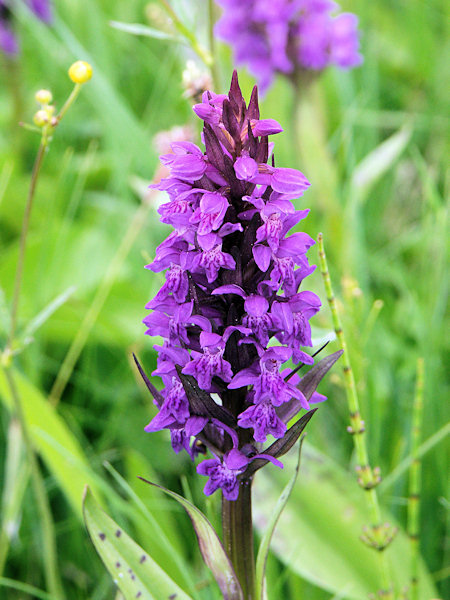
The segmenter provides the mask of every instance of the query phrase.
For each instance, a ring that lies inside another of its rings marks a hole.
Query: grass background
[[[218,498],[205,499],[201,491],[203,483],[183,456],[175,460],[165,431],[148,436],[142,430],[155,411],[130,362],[131,351],[137,351],[148,372],[156,362],[151,340],[143,335],[144,306],[161,284],[163,278],[142,270],[169,229],[159,223],[155,207],[142,208],[140,191],[152,178],[159,164],[152,137],[161,130],[189,123],[199,132],[189,101],[182,97],[181,73],[192,52],[186,45],[127,34],[109,26],[109,20],[148,24],[146,3],[136,0],[120,3],[97,0],[87,3],[55,1],[55,21],[50,27],[37,22],[19,2],[14,14],[22,51],[16,61],[3,58],[0,94],[0,275],[2,307],[1,336],[6,343],[7,315],[12,295],[21,224],[38,137],[16,126],[19,120],[30,121],[35,110],[34,92],[42,87],[50,88],[59,107],[72,89],[65,70],[76,58],[90,61],[95,74],[56,132],[40,178],[32,218],[19,313],[19,333],[55,298],[75,286],[68,300],[34,333],[34,339],[14,361],[36,446],[55,525],[58,564],[66,598],[114,598],[114,585],[91,546],[80,518],[82,484],[89,480],[110,513],[165,567],[173,561],[157,526],[162,523],[181,560],[168,569],[177,581],[191,581],[201,598],[218,597],[202,564],[187,517],[170,502],[136,483],[138,473],[192,497],[216,521]],[[445,81],[449,44],[446,28],[447,9],[443,1],[381,0],[375,3],[351,0],[340,4],[359,15],[364,65],[349,73],[328,70],[302,98],[295,98],[289,83],[279,78],[261,103],[262,115],[278,119],[285,131],[275,139],[278,165],[300,168],[313,184],[298,206],[312,208],[304,229],[314,237],[322,230],[347,337],[367,428],[371,459],[390,480],[379,490],[384,508],[404,526],[408,483],[405,470],[394,471],[410,454],[411,413],[417,357],[425,358],[425,401],[422,440],[432,440],[423,458],[420,551],[442,598],[448,593],[448,440],[442,435],[448,419],[448,382],[445,378],[445,255],[447,179],[445,173],[449,118]],[[44,590],[41,529],[25,457],[5,387],[0,379],[1,407],[2,527],[9,544],[1,596],[9,599],[39,597],[13,588],[25,584]],[[337,367],[319,389],[329,397],[309,427],[308,442],[349,472],[353,471],[352,439],[346,432],[348,417],[341,372]],[[331,589],[306,572],[300,574],[279,551],[269,561],[270,597],[329,598]],[[105,291],[105,302],[86,328],[87,339],[57,409],[50,412],[47,398],[68,350],[101,289]],[[206,1],[172,2],[201,43],[207,43]],[[227,91],[232,67],[228,48],[217,46],[221,91]],[[340,516],[327,510],[319,527],[333,539]],[[332,328],[329,310],[325,305],[315,322],[318,336]],[[118,262],[113,258],[131,226],[130,247]],[[114,473],[120,473],[148,508],[140,507]],[[240,73],[244,95],[248,96],[254,81],[243,68]],[[319,272],[314,274],[309,287],[325,298]],[[329,510],[333,497],[318,498]],[[310,260],[317,263],[316,248],[311,249]],[[358,489],[353,478],[344,485]],[[354,552],[362,546],[355,537]],[[291,509],[301,514],[301,503]]]

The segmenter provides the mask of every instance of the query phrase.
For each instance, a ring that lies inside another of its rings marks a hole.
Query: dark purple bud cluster
[[[260,118],[256,86],[247,107],[234,72],[228,96],[205,92],[202,103],[194,106],[194,111],[204,122],[202,138],[206,151],[189,142],[172,143],[173,152],[160,157],[172,174],[154,187],[167,192],[170,200],[159,208],[162,221],[175,229],[158,248],[155,259],[147,268],[155,272],[166,270],[166,282],[147,307],[153,311],[144,320],[148,334],[162,336],[164,344],[155,347],[158,352],[157,368],[153,374],[162,377],[164,388],[160,394],[144,376],[160,410],[145,430],[170,429],[174,451],[186,450],[192,458],[207,448],[216,456],[199,464],[197,472],[210,477],[204,492],[210,494],[220,487],[226,499],[235,500],[239,492],[239,482],[256,458],[261,465],[271,461],[281,466],[277,458],[293,444],[286,422],[301,410],[310,408],[310,403],[323,401],[325,397],[317,393],[310,377],[304,385],[297,373],[282,366],[288,361],[310,365],[315,361],[303,348],[312,346],[309,320],[320,308],[321,302],[313,292],[299,290],[303,280],[315,269],[308,264],[306,252],[315,242],[305,233],[288,233],[309,211],[296,211],[291,201],[302,195],[310,183],[297,169],[275,168],[268,136],[283,130],[275,120]],[[270,434],[277,441],[261,455],[261,446]]]

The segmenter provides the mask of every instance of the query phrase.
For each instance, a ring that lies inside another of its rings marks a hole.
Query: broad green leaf
[[[374,593],[382,587],[379,578],[379,554],[362,543],[359,538],[362,532],[362,527],[370,523],[362,491],[357,484],[355,478],[336,463],[305,443],[302,454],[302,472],[273,536],[272,549],[289,568],[310,582],[340,597],[365,600],[369,593]],[[255,480],[253,505],[256,527],[263,532],[272,515],[273,508],[280,493],[287,481],[287,476],[294,457],[286,456],[284,470],[263,470]],[[398,591],[406,586],[409,580],[409,562],[410,550],[409,541],[404,531],[399,531],[391,546],[385,550]],[[437,596],[429,574],[422,563],[419,576],[419,598],[432,598]],[[385,514],[383,518],[392,523],[392,518]]]
[[[93,543],[98,553],[126,600],[134,600],[138,597],[142,600],[160,600],[164,598],[175,598],[179,600],[187,600],[191,599],[185,592],[174,583],[164,570],[97,505],[88,487],[85,492],[83,504],[83,512],[86,525]]]
[[[405,126],[393,135],[379,145],[364,158],[354,169],[351,184],[355,191],[359,194],[365,194],[369,189],[392,165],[399,157],[408,144],[412,134],[412,128],[409,126]]]
[[[283,510],[289,498],[294,486],[299,470],[302,444],[304,438],[302,437],[299,444],[298,458],[294,474],[289,481],[283,490],[272,513],[272,515],[261,540],[256,561],[255,588],[255,595],[256,599],[264,600],[264,585],[265,569],[271,540],[277,524]]]
[[[185,42],[184,38],[153,28],[137,23],[127,23],[115,21],[109,21],[110,26],[118,30],[134,35],[150,37],[156,39],[169,40],[177,42]]]
[[[62,418],[36,387],[17,371],[13,371],[15,381],[29,430],[34,444],[75,512],[81,518],[81,512],[80,499],[86,483],[96,490],[98,486],[95,481],[95,476],[90,467],[79,443]],[[13,403],[10,391],[4,371],[0,368],[0,397],[7,408],[12,409]]]
[[[141,478],[145,482],[156,487],[176,500],[183,506],[191,520],[197,535],[201,553],[205,562],[212,572],[220,588],[225,600],[238,600],[243,598],[239,582],[237,578],[230,560],[216,532],[211,524],[204,514],[196,507],[181,496],[161,486]]]
[[[127,480],[122,477],[108,462],[104,462],[104,466],[113,477],[124,493],[128,506],[131,510],[129,516],[134,519],[136,526],[136,541],[146,548],[158,564],[164,565],[167,573],[175,582],[195,596],[195,581],[185,559],[186,547],[182,551],[179,535],[179,529],[171,517],[170,510],[174,506],[169,499],[163,496],[152,486],[143,486],[138,479],[140,473],[150,474],[156,479],[155,475],[143,457],[133,450],[128,450],[126,457],[128,463],[127,468]],[[129,465],[134,459],[137,470],[130,475]]]

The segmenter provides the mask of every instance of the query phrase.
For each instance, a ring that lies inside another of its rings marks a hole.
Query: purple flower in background
[[[363,61],[359,51],[359,39],[357,29],[358,21],[356,15],[349,13],[334,14],[338,7],[337,3],[327,0],[248,0],[244,3],[240,0],[216,0],[225,9],[216,26],[217,35],[232,46],[236,63],[248,65],[249,69],[258,80],[261,88],[265,90],[270,84],[276,72],[283,73],[295,80],[302,71],[321,71],[331,64],[345,69],[357,66]]]
[[[207,91],[194,111],[204,122],[202,138],[206,152],[190,142],[172,144],[173,153],[165,153],[161,158],[171,175],[153,187],[168,192],[168,201],[158,208],[162,222],[170,224],[175,230],[157,247],[155,260],[147,267],[155,273],[167,269],[166,279],[156,296],[146,307],[152,311],[144,320],[148,335],[160,335],[164,341],[157,349],[157,367],[153,374],[162,378],[164,389],[160,393],[145,379],[159,410],[145,430],[169,429],[175,453],[185,449],[193,459],[201,447],[210,449],[215,457],[204,461],[197,468],[198,473],[210,477],[204,489],[207,496],[220,488],[228,501],[238,498],[240,483],[248,470],[271,461],[281,467],[276,457],[293,444],[286,423],[302,409],[310,409],[309,403],[325,399],[308,386],[303,393],[301,377],[286,366],[288,361],[310,365],[315,361],[305,349],[312,346],[310,319],[320,309],[320,300],[314,293],[300,289],[303,281],[313,270],[306,257],[307,250],[315,242],[304,232],[289,233],[308,213],[308,209],[296,210],[292,202],[307,190],[309,183],[300,171],[267,164],[270,154],[268,136],[282,131],[280,125],[272,119],[260,119],[256,86],[247,107],[234,72],[229,95],[219,95]],[[270,435],[277,440],[276,449],[261,453],[261,446]]]
[[[17,39],[13,29],[13,16],[9,10],[9,3],[4,0],[0,0],[0,50],[6,54],[11,56],[17,54],[19,51],[19,47]],[[51,4],[49,0],[28,0],[29,9],[42,21],[49,24],[52,20],[52,15]]]

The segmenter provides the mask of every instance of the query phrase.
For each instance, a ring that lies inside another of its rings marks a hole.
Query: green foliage
[[[168,230],[158,222],[155,196],[124,258],[109,277],[107,291],[58,406],[49,405],[48,396],[68,350],[105,279],[118,248],[142,204],[143,192],[158,168],[153,135],[174,125],[198,125],[182,92],[181,73],[190,53],[178,42],[130,34],[109,25],[110,21],[156,28],[147,18],[144,0],[115,3],[99,0],[86,3],[55,0],[56,20],[50,28],[32,18],[21,2],[14,3],[22,55],[15,61],[2,61],[0,106],[0,348],[5,346],[24,207],[38,138],[16,125],[32,119],[35,90],[49,87],[59,108],[72,88],[65,71],[74,59],[92,61],[95,74],[57,129],[45,161],[35,197],[19,312],[18,332],[22,342],[34,338],[14,360],[14,373],[40,463],[54,521],[58,563],[67,600],[114,598],[115,586],[88,541],[81,517],[81,492],[87,482],[119,527],[125,529],[184,592],[200,600],[217,599],[216,586],[202,560],[190,522],[180,506],[137,479],[138,474],[180,493],[186,480],[193,503],[212,519],[220,512],[219,497],[204,498],[201,481],[189,460],[173,454],[166,434],[144,434],[143,427],[156,412],[131,363],[131,352],[137,351],[148,373],[156,363],[151,340],[143,335],[144,306],[163,280],[143,269]],[[388,520],[405,525],[412,406],[417,357],[425,358],[424,419],[420,450],[423,463],[421,498],[422,599],[448,596],[448,551],[443,547],[449,521],[446,482],[448,475],[448,386],[444,363],[447,289],[445,275],[448,182],[444,171],[449,125],[444,70],[449,43],[445,33],[445,2],[346,0],[341,7],[359,14],[365,63],[351,73],[330,70],[297,103],[288,82],[278,79],[261,104],[263,117],[277,118],[285,130],[276,140],[277,165],[300,168],[313,184],[298,206],[313,209],[305,222],[309,235],[325,234],[329,266],[347,338],[367,432],[371,464],[380,465],[384,480],[378,490]],[[354,465],[342,379],[338,367],[318,387],[328,398],[311,421],[300,474],[277,528],[267,566],[267,596],[324,600],[330,592],[357,598],[377,589],[376,554],[358,540],[365,517],[361,492],[352,473]],[[8,600],[50,597],[43,578],[40,524],[16,420],[11,421],[11,397],[0,369],[0,471],[3,483],[0,558],[6,553],[0,595]],[[261,534],[292,469],[281,472],[269,466],[256,474],[257,514]],[[203,0],[173,0],[172,5],[203,48],[208,46]],[[408,548],[402,533],[388,551],[401,586],[408,581]],[[228,50],[219,44],[219,91],[225,91],[232,67]],[[321,331],[331,331],[331,316],[325,306],[313,325]],[[246,95],[254,82],[242,69],[241,80]],[[314,274],[313,288],[324,299],[320,273]],[[312,248],[311,263],[318,263]]]
[[[165,598],[175,597],[181,600],[190,600],[189,596],[178,587],[148,554],[138,545],[107,515],[98,507],[88,487],[84,495],[83,508],[85,522],[93,543],[107,568],[126,600],[133,600],[138,597],[147,600],[158,600]]]

